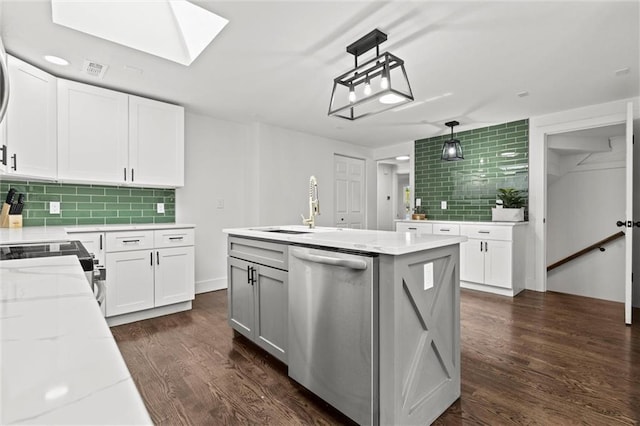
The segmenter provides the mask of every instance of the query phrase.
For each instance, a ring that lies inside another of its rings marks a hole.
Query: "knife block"
[[[10,208],[10,204],[4,203],[2,209],[0,213],[0,228],[21,228],[23,225],[23,221],[22,214],[13,215],[9,214]]]

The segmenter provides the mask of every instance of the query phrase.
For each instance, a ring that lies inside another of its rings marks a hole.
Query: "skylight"
[[[228,20],[191,3],[185,0],[151,0],[119,1],[89,0],[85,1],[69,0],[52,0],[52,19],[54,23],[160,57],[188,66],[192,63],[227,24]]]

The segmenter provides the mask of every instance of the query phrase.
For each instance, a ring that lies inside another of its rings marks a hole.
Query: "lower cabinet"
[[[106,311],[107,317],[148,309],[154,307],[154,271],[153,252],[148,250],[131,251],[108,253],[106,262],[107,276]]]
[[[193,299],[195,291],[194,262],[194,247],[179,247],[177,248],[165,248],[156,250],[156,262],[154,271],[155,277],[155,282],[154,307],[162,306]]]
[[[244,259],[228,256],[228,283],[229,313],[228,322],[232,328],[252,341],[278,359],[287,363],[288,315],[288,274],[287,270],[275,268]],[[280,250],[273,251],[274,243],[268,243],[268,249],[261,246],[262,241],[243,239],[243,246],[255,246],[255,254],[263,251],[267,257],[274,253],[281,257],[283,250],[286,258],[287,246],[279,244]]]

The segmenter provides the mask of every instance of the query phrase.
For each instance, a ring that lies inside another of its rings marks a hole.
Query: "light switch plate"
[[[49,213],[52,214],[60,214],[60,202],[56,201],[52,201],[51,200],[49,208],[50,206]]]
[[[164,203],[157,203],[157,213],[161,214],[164,213],[165,213],[165,208]]]
[[[447,209],[447,201],[441,201],[441,209]]]
[[[423,282],[424,286],[424,290],[427,290],[433,288],[434,284],[434,273],[433,262],[429,262],[431,263],[424,264],[423,267],[423,272],[424,280]]]

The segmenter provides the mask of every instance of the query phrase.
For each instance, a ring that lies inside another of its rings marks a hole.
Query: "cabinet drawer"
[[[433,224],[421,223],[415,223],[417,224],[410,223],[398,222],[396,225],[396,232],[412,232],[418,234],[418,235],[423,234],[433,234]]]
[[[284,270],[288,270],[288,245],[231,236],[228,239],[228,255],[233,257]]]
[[[508,241],[512,241],[512,226],[474,225],[461,225],[461,234],[470,238],[493,240]]]
[[[461,225],[457,224],[434,223],[433,226],[433,234],[446,235],[460,235],[460,226]]]
[[[156,248],[162,248],[182,246],[190,246],[194,245],[194,229],[167,229],[165,230],[158,230],[154,231],[154,242]]]
[[[115,252],[150,249],[154,247],[154,231],[125,231],[121,232],[107,232],[106,245],[107,252]]]

